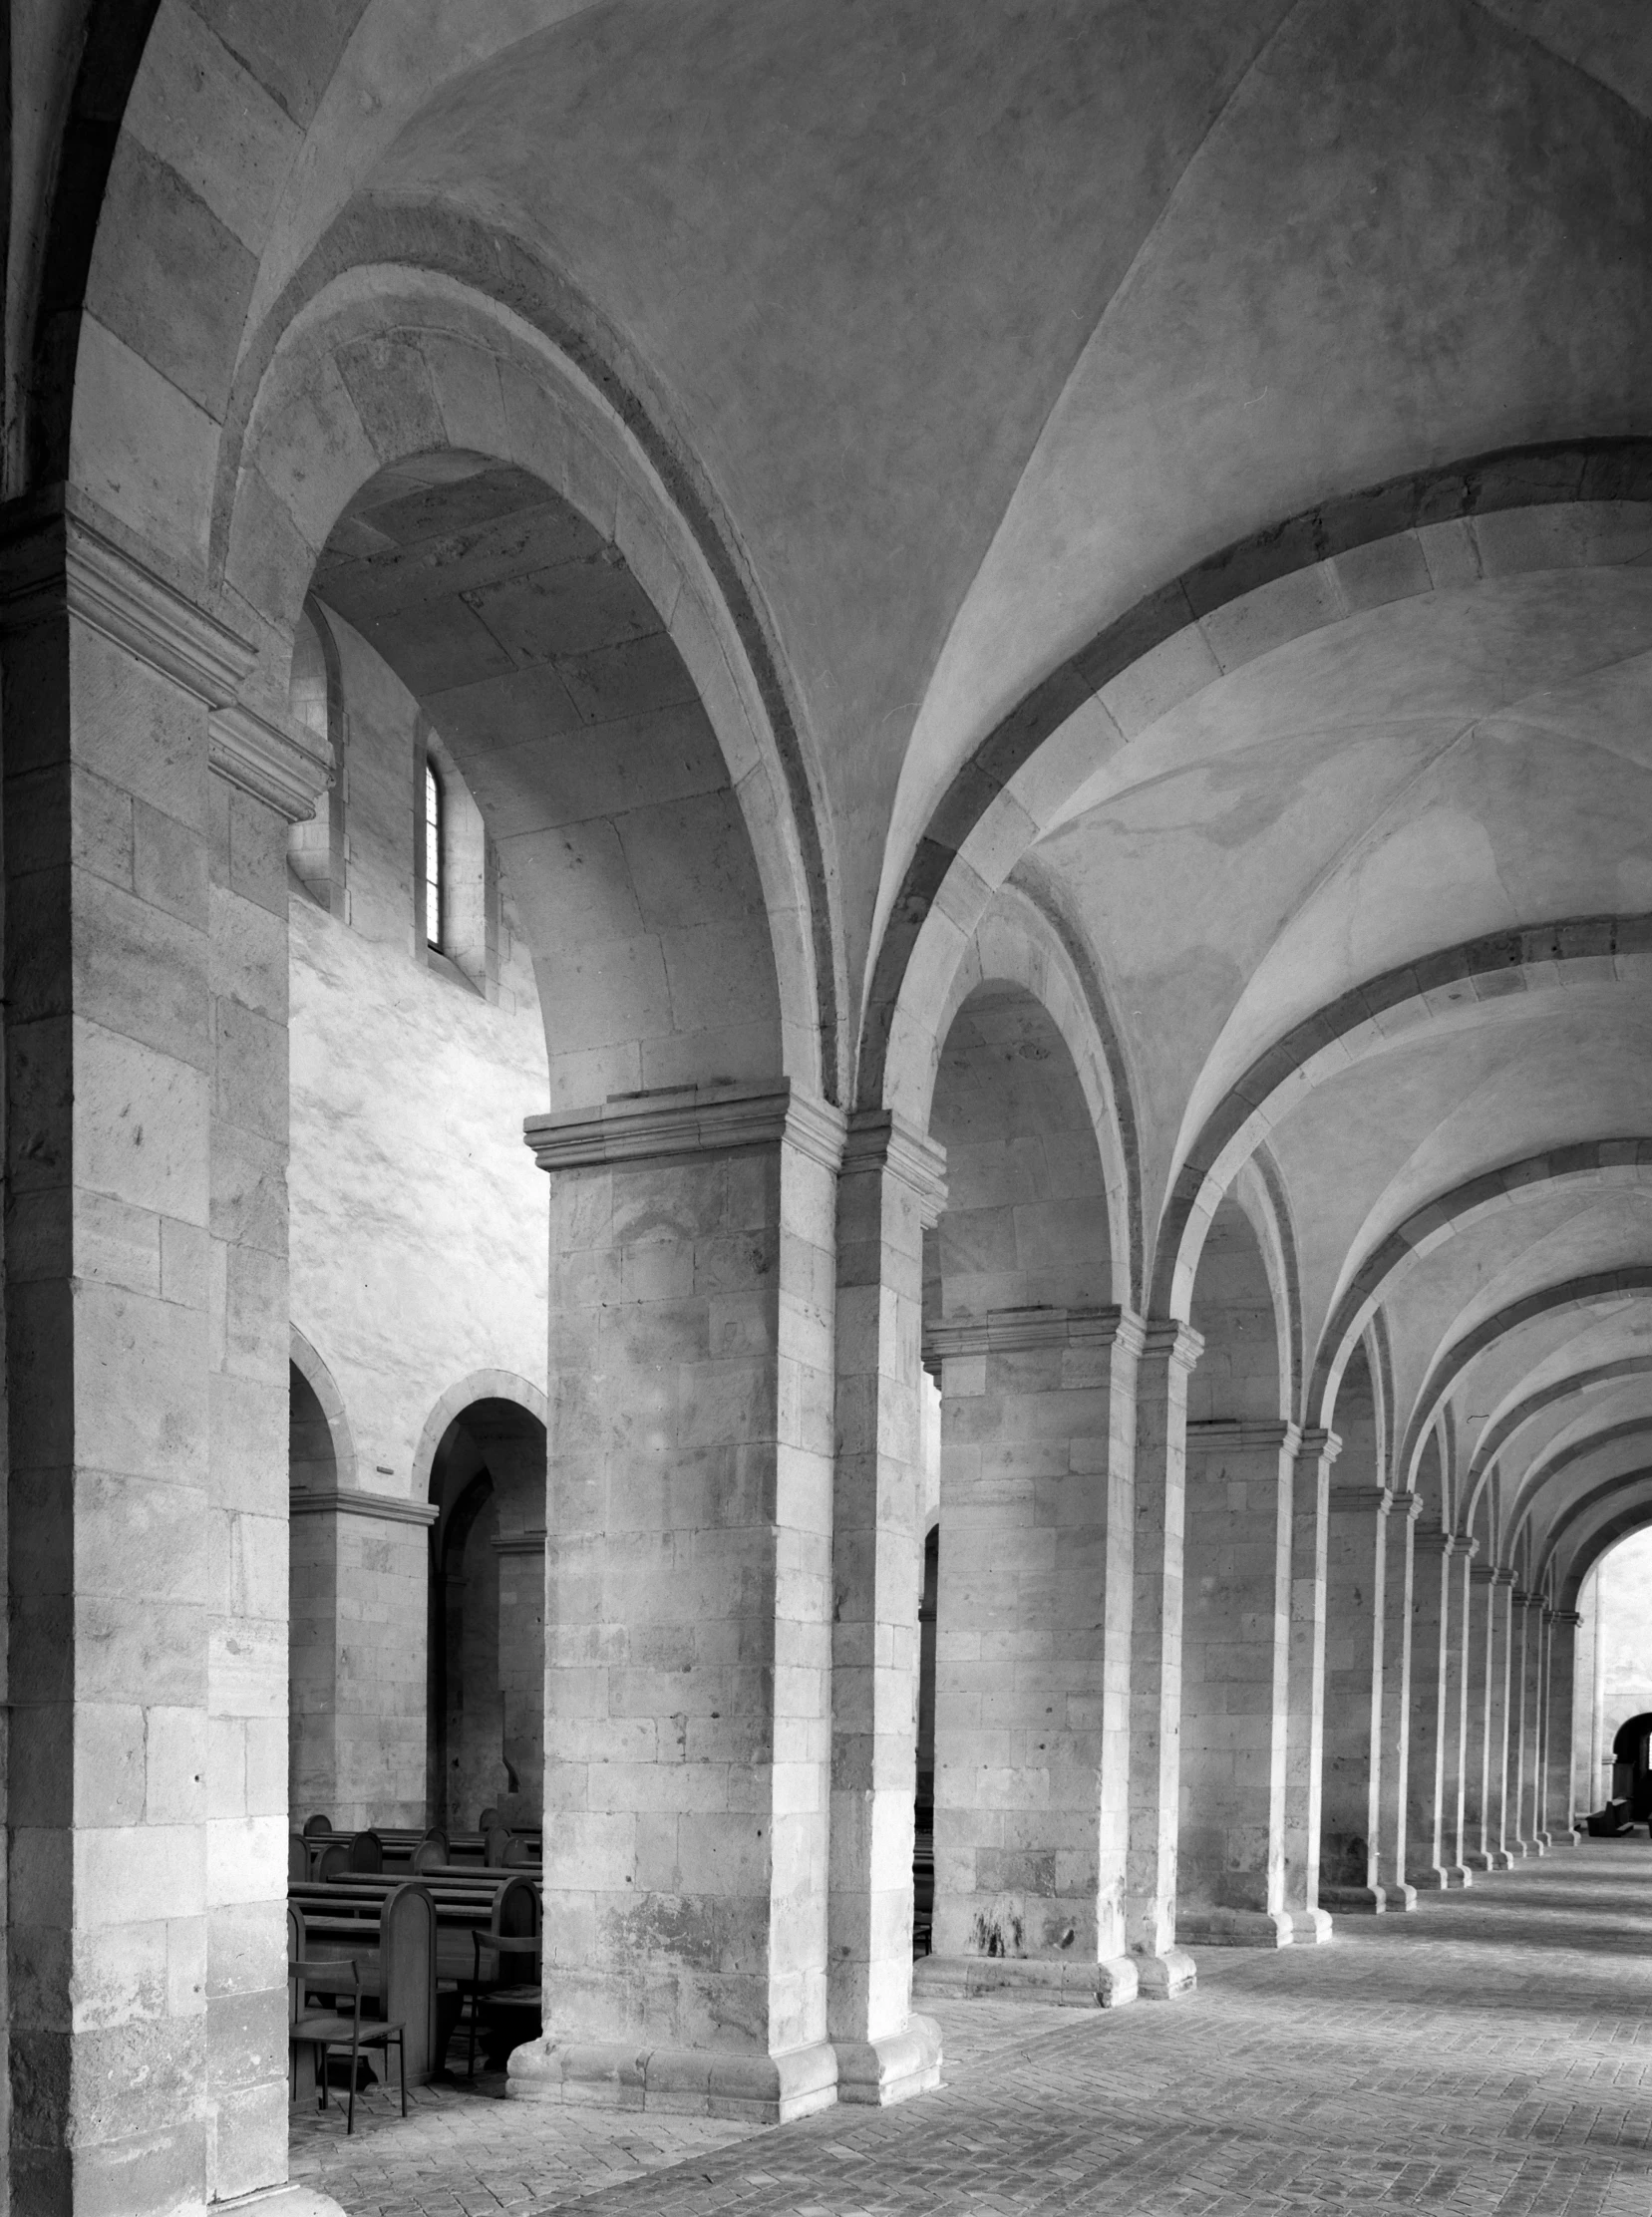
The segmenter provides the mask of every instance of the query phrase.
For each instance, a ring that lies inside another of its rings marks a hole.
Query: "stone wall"
[[[521,1119],[545,1101],[545,1052],[531,965],[513,937],[507,887],[496,926],[496,976],[484,991],[424,947],[416,899],[425,730],[415,701],[354,630],[333,618],[344,719],[346,897],[329,910],[291,869],[291,1318],[329,1372],[353,1446],[336,1484],[387,1498],[383,1516],[307,1511],[293,1526],[293,1619],[313,1651],[294,1660],[295,1728],[327,1686],[326,1747],[296,1747],[291,1792],[300,1814],[328,1805],[337,1822],[421,1822],[427,1795],[427,1540],[422,1524],[430,1476],[419,1449],[438,1398],[475,1373],[505,1373],[542,1383],[546,1349],[545,1188],[520,1140]]]

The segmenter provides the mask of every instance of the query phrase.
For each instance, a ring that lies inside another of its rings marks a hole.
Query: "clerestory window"
[[[440,952],[444,950],[445,923],[444,838],[444,795],[441,780],[433,762],[427,757],[425,787],[425,908],[428,946]]]

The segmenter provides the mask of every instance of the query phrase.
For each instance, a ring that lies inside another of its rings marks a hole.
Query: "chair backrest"
[[[352,2000],[354,2022],[359,2032],[361,2015],[362,1989],[359,1963],[353,1958],[299,1959],[288,1962],[289,2002],[289,2021],[295,2020],[303,2014],[304,1996],[313,1986],[337,1999],[342,1991]]]
[[[422,1843],[438,1843],[442,1850],[442,1861],[449,1861],[450,1838],[447,1829],[438,1825],[429,1827],[422,1836]]]
[[[309,1848],[303,1833],[290,1833],[289,1838],[289,1882],[308,1880],[310,1865]]]
[[[350,1856],[352,1843],[347,1838],[336,1838],[321,1851],[314,1876],[319,1879],[329,1879],[347,1875],[351,1868]]]
[[[288,1959],[290,1964],[303,1958],[306,1940],[306,1930],[303,1914],[296,1905],[289,1902],[287,1909],[287,1919]],[[289,2017],[297,2013],[297,1991],[292,1985],[289,1976]]]
[[[537,1867],[540,1861],[540,1855],[532,1842],[524,1835],[511,1835],[503,1854],[503,1866],[508,1868]]]
[[[489,1929],[496,1934],[512,1937],[537,1936],[541,1923],[539,1890],[535,1880],[524,1873],[514,1873],[503,1882],[496,1896]]]
[[[496,1823],[485,1833],[485,1861],[490,1868],[503,1867],[512,1836],[506,1828]]]
[[[485,1836],[499,1823],[499,1813],[496,1806],[488,1806],[480,1812],[478,1820],[478,1831]]]
[[[411,1869],[417,1874],[444,1869],[447,1864],[448,1852],[446,1843],[438,1838],[427,1838],[419,1843],[412,1854]]]
[[[515,1969],[530,1961],[536,1965],[540,1953],[541,1937],[538,1932],[527,1934],[505,1934],[474,1927],[473,1936],[478,1977],[482,1975],[485,1956],[491,1955],[498,1964],[498,1975],[503,1982]]]
[[[382,1872],[384,1865],[383,1844],[378,1833],[370,1828],[355,1834],[350,1843],[348,1868],[354,1873],[373,1874]]]
[[[305,1836],[313,1836],[317,1834],[330,1834],[333,1828],[328,1817],[322,1813],[314,1813],[306,1819],[303,1828]]]

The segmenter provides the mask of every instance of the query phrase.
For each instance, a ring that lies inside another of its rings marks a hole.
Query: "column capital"
[[[1456,1535],[1439,1525],[1418,1526],[1414,1536],[1414,1549],[1426,1553],[1435,1553],[1448,1558],[1458,1549],[1459,1543]]]
[[[1388,1516],[1394,1504],[1394,1495],[1388,1487],[1351,1481],[1338,1483],[1334,1479],[1329,1490],[1329,1507],[1332,1514],[1371,1513],[1379,1517]]]
[[[1421,1495],[1411,1494],[1395,1494],[1396,1506],[1401,1506],[1408,1523],[1415,1524],[1422,1512],[1424,1504]]]
[[[436,1522],[440,1512],[436,1504],[393,1495],[375,1493],[364,1488],[333,1487],[313,1489],[292,1489],[289,1494],[289,1517],[332,1515],[337,1516],[352,1515],[380,1521],[414,1524],[428,1527]]]
[[[490,1544],[497,1555],[543,1555],[546,1545],[546,1531],[542,1528],[520,1532],[496,1534]]]
[[[1526,1611],[1541,1607],[1541,1597],[1537,1594],[1515,1586],[1511,1597],[1514,1605],[1518,1608]]]
[[[1463,1534],[1457,1534],[1454,1552],[1469,1559],[1471,1563],[1479,1556],[1481,1544],[1479,1538]]]
[[[1299,1452],[1320,1456],[1328,1462],[1334,1462],[1341,1454],[1344,1442],[1340,1434],[1324,1426],[1310,1425],[1301,1428]]]
[[[1204,1348],[1204,1338],[1187,1323],[1174,1318],[1150,1318],[1144,1321],[1144,1363],[1174,1365],[1191,1372]]]
[[[1516,1582],[1516,1573],[1507,1566],[1493,1565],[1490,1572],[1491,1581],[1497,1588],[1512,1588]]]
[[[840,1164],[844,1175],[886,1171],[904,1182],[916,1197],[925,1228],[932,1228],[938,1221],[946,1200],[944,1148],[898,1112],[886,1109],[858,1110],[849,1118]]]
[[[250,645],[200,608],[184,587],[167,579],[119,541],[128,534],[84,495],[59,484],[0,510],[0,633],[28,629],[65,611],[214,709],[230,705],[256,658]]]
[[[930,1326],[924,1333],[923,1358],[925,1366],[954,1357],[1014,1352],[1054,1346],[1109,1346],[1117,1342],[1140,1354],[1144,1336],[1140,1319],[1118,1306],[1086,1306],[1074,1308],[1010,1308],[990,1311],[983,1317],[946,1320]]]
[[[332,784],[332,766],[325,753],[299,727],[279,727],[237,703],[211,712],[208,725],[210,767],[227,782],[269,805],[292,822],[313,816],[317,799]]]
[[[610,1098],[598,1108],[551,1111],[524,1119],[524,1139],[540,1168],[547,1172],[630,1163],[686,1159],[698,1154],[752,1150],[779,1145],[784,1139],[826,1167],[836,1169],[842,1151],[844,1122],[840,1111],[783,1080],[678,1087]]]
[[[1545,1611],[1545,1615],[1554,1623],[1567,1625],[1574,1628],[1582,1626],[1582,1614],[1576,1610],[1554,1609]]]
[[[1471,1567],[1471,1578],[1475,1584],[1488,1588],[1495,1583],[1496,1566],[1487,1560],[1475,1560]]]
[[[1247,1419],[1213,1419],[1209,1420],[1189,1420],[1185,1427],[1188,1448],[1211,1449],[1226,1447],[1235,1451],[1247,1449],[1288,1451],[1294,1455],[1300,1447],[1302,1435],[1295,1424],[1285,1420]]]

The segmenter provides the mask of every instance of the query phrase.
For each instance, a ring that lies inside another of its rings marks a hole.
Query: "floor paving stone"
[[[1011,2003],[965,2002],[941,2007],[947,2059],[942,2090],[892,2111],[836,2110],[773,2131],[687,2118],[555,2110],[503,2100],[500,2080],[422,2091],[407,2123],[376,2093],[347,2143],[340,2116],[295,2118],[292,2172],[325,2186],[354,2217],[535,2217],[575,2205],[587,2217],[1018,2217],[1065,2210],[1156,2217],[1270,2217],[1287,2212],[1432,2211],[1483,2217],[1652,2217],[1652,1841],[1591,1841],[1421,1904],[1412,1918],[1342,1919],[1331,1948],[1202,1954],[1194,1997],[1106,2015]]]

